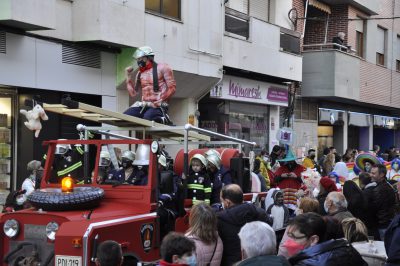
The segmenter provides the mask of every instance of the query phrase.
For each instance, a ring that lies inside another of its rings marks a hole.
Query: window
[[[364,57],[364,37],[365,27],[366,25],[364,20],[361,19],[363,18],[357,17],[360,20],[355,20],[356,38],[356,45],[355,50],[356,48],[356,54],[360,57]]]
[[[400,72],[400,60],[396,60],[396,71]]]
[[[378,26],[377,29],[377,37],[376,39],[377,43],[376,48],[377,46],[376,55],[376,64],[380,65],[385,66],[385,56],[386,46],[387,40],[386,42],[387,36],[387,30],[383,28]]]
[[[245,14],[229,8],[225,8],[225,31],[245,38],[246,39],[250,38],[249,37],[249,16]]]
[[[148,11],[156,13],[170,17],[179,19],[181,18],[180,13],[180,0],[145,0],[145,7],[146,11]]]
[[[397,35],[397,42],[395,48],[396,46],[396,58],[395,56],[396,62],[396,71],[399,71],[400,73],[400,35]]]

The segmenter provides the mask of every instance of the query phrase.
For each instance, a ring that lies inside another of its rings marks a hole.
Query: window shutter
[[[248,0],[230,0],[227,6],[230,8],[245,14],[248,14],[248,9],[249,3],[248,5]]]
[[[249,4],[249,15],[253,17],[257,18],[264,21],[268,21],[269,20],[268,15],[269,0],[252,0]]]
[[[376,36],[377,45],[376,50],[378,53],[385,54],[385,29],[381,28],[382,27],[377,27],[377,38]]]

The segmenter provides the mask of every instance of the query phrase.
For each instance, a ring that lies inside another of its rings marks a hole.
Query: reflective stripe
[[[76,149],[78,152],[79,153],[82,155],[84,152],[80,146],[76,146]]]
[[[203,185],[193,184],[188,184],[188,188],[191,189],[195,189],[204,190],[204,186]]]
[[[67,168],[66,168],[63,170],[57,172],[57,175],[60,176],[64,175],[71,172],[76,169],[80,167],[81,165],[82,167],[82,161],[80,161],[76,163]]]
[[[206,204],[210,205],[210,201],[211,200],[207,199],[205,201]]]
[[[212,190],[211,187],[209,188],[205,188],[204,191],[205,189],[205,193],[211,193]]]
[[[44,160],[48,159],[47,158],[47,154],[44,154],[43,157]]]

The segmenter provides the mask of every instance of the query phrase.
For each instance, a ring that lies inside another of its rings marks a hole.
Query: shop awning
[[[331,14],[331,9],[329,5],[323,3],[318,1],[319,0],[309,0],[309,5],[310,5],[316,8],[329,14]]]
[[[383,127],[391,129],[395,127],[395,125],[399,122],[399,118],[391,117],[386,116],[374,115],[374,126]]]
[[[348,124],[351,125],[361,127],[369,127],[371,123],[371,115],[362,113],[353,112],[349,112],[349,120]]]

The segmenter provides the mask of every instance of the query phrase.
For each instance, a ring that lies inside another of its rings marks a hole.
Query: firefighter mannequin
[[[137,171],[136,167],[133,166],[133,160],[134,162],[136,156],[135,153],[129,150],[127,150],[123,152],[121,159],[121,162],[122,168],[113,174],[113,179],[118,181],[121,183],[131,183],[134,178],[135,178]]]
[[[176,83],[174,78],[172,69],[166,64],[157,64],[154,60],[154,52],[149,46],[144,46],[139,48],[134,52],[133,57],[137,62],[139,70],[134,81],[132,80],[134,71],[132,66],[125,69],[126,83],[128,92],[131,97],[135,97],[138,93],[139,89],[141,89],[142,97],[141,102],[137,101],[128,109],[123,113],[125,114],[165,124],[171,124],[167,113],[168,109],[168,101],[175,92],[176,88]]]
[[[72,148],[70,144],[57,144],[55,151],[55,157],[53,163],[53,168],[52,175],[50,181],[52,183],[60,183],[62,178],[68,176],[72,177],[78,183],[83,183],[84,179],[83,172],[83,157],[84,151],[80,145],[76,145]],[[58,139],[61,140],[66,140],[64,139]]]
[[[23,183],[21,188],[22,190],[26,190],[25,196],[27,196],[31,194],[35,189],[37,181],[38,182],[40,182],[43,172],[43,168],[40,161],[32,160],[34,161],[30,161],[27,165],[27,170],[30,176],[26,178]]]

